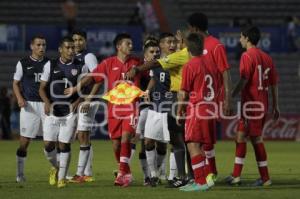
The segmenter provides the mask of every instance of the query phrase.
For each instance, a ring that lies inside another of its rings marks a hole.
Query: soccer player
[[[45,113],[46,115],[44,129],[45,154],[53,168],[50,170],[49,182],[50,185],[55,185],[57,180],[57,187],[62,188],[66,186],[66,182],[65,178],[67,173],[71,156],[71,144],[76,128],[77,117],[76,110],[80,100],[79,96],[75,94],[67,96],[64,95],[64,89],[70,86],[77,84],[77,79],[82,71],[82,63],[74,58],[75,54],[75,47],[72,37],[67,36],[62,39],[59,45],[59,49],[60,57],[56,60],[51,61],[49,64],[45,65],[41,80],[39,92],[40,95],[45,104]],[[59,166],[57,163],[55,144],[58,140],[59,144],[60,154]]]
[[[145,91],[146,95],[145,93],[144,99],[143,97],[140,102],[141,102],[139,107],[140,111],[136,129],[136,135],[134,140],[135,142],[139,140],[141,140],[141,149],[139,155],[140,164],[144,175],[144,186],[151,185],[150,176],[151,178],[151,176],[147,161],[145,147],[145,126],[147,118],[148,111],[151,106],[149,93],[150,87],[151,89],[153,85],[149,84],[149,77],[148,79],[149,74],[147,74],[147,78],[143,76],[140,83],[141,83],[141,89]],[[145,40],[143,48],[144,52],[144,62],[150,61],[159,57],[160,53],[160,51],[157,39],[154,37],[149,36]],[[133,150],[131,150],[131,159],[133,155]]]
[[[78,118],[77,133],[77,137],[79,141],[80,145],[80,150],[79,154],[77,170],[76,174],[69,182],[90,182],[95,180],[92,177],[92,164],[93,152],[90,140],[90,133],[91,129],[94,119],[96,113],[98,109],[98,103],[94,102],[88,103],[86,100],[86,103],[82,103],[79,107]],[[75,49],[75,58],[82,62],[83,65],[88,69],[87,73],[92,71],[96,68],[97,64],[97,59],[95,55],[87,51],[87,41],[86,32],[79,30],[73,32],[72,37],[74,41]],[[88,95],[92,90],[88,88],[82,93]]]
[[[204,40],[203,36],[197,33],[191,33],[186,39],[187,48],[192,57],[190,61],[186,64],[184,66],[182,74],[183,74],[181,89],[179,93],[178,101],[179,105],[177,111],[177,123],[179,123],[179,118],[182,118],[186,112],[185,129],[185,139],[190,154],[192,166],[194,174],[194,183],[180,188],[183,191],[204,191],[210,188],[206,180],[205,164],[206,156],[203,146],[206,144],[212,144],[216,141],[214,140],[215,130],[215,122],[216,116],[210,115],[209,111],[215,112],[214,111],[215,106],[210,102],[215,102],[216,95],[214,95],[214,92],[217,88],[214,83],[216,79],[216,74],[210,73],[208,61],[203,54],[203,46]],[[189,99],[189,102],[186,108],[186,111],[183,108],[183,103]]]
[[[169,72],[164,70],[160,67],[150,70],[151,79],[148,87],[150,95],[151,100],[153,105],[148,112],[145,128],[145,134],[146,156],[151,175],[150,183],[152,187],[156,187],[159,182],[159,171],[165,170],[165,164],[163,164],[165,161],[167,141],[170,141],[165,138],[165,134],[169,134],[167,122],[168,112],[171,112],[173,94],[170,90],[170,76]],[[161,33],[160,38],[159,45],[164,56],[171,49],[175,52],[175,38],[173,34],[167,33]],[[159,49],[157,41],[157,47],[159,51]]]
[[[204,58],[207,59],[210,73],[217,75],[217,80],[214,82],[210,82],[213,84],[214,83],[217,89],[213,94],[217,97],[220,108],[219,110],[223,111],[223,115],[230,115],[231,109],[231,87],[230,68],[226,57],[226,53],[224,45],[216,38],[208,33],[208,20],[206,15],[202,13],[195,13],[188,17],[188,24],[190,32],[195,32],[204,35]],[[208,163],[207,168],[208,177],[215,182],[217,178],[217,171],[215,159],[215,154],[214,145],[204,143],[203,147]],[[208,83],[211,79],[207,79]],[[208,84],[208,89],[210,86],[211,84]]]
[[[16,66],[16,70],[14,76],[13,86],[13,90],[16,96],[18,104],[21,109],[20,118],[20,143],[16,153],[17,159],[17,171],[16,182],[25,182],[24,167],[25,161],[27,154],[27,149],[30,143],[31,139],[35,138],[42,130],[42,125],[44,121],[45,116],[44,111],[44,104],[41,99],[39,95],[38,91],[40,84],[40,79],[44,66],[48,61],[49,59],[45,57],[46,45],[46,41],[44,37],[39,35],[32,37],[30,47],[32,52],[30,56],[25,57],[19,61]]]
[[[176,44],[180,42],[177,42],[175,37],[172,33],[166,32],[165,33],[161,33],[159,39],[159,45],[161,52],[161,56],[159,57],[163,58],[173,53],[177,50],[177,46],[175,47]],[[171,185],[173,184],[174,180],[176,180],[177,172],[177,167],[175,158],[174,153],[174,151],[173,146],[170,150],[169,161],[169,169],[168,184]],[[166,176],[166,170],[165,172],[166,166],[166,157],[163,161],[160,170],[159,177],[162,181]],[[165,72],[169,73],[166,71],[165,71]],[[176,98],[175,95],[174,98]]]
[[[135,133],[136,119],[138,110],[136,108],[135,103],[123,105],[115,105],[109,102],[108,103],[108,125],[109,135],[113,143],[113,148],[117,162],[119,163],[119,169],[118,174],[115,180],[115,185],[125,187],[129,186],[133,180],[131,172],[129,162],[131,151],[131,140]],[[82,87],[86,86],[94,80],[98,84],[107,83],[108,91],[114,88],[118,82],[125,80],[125,73],[140,64],[140,60],[132,56],[131,53],[133,46],[131,36],[125,33],[122,33],[117,35],[114,41],[114,45],[117,51],[117,55],[103,60],[94,70],[91,74],[81,80],[75,88],[66,89],[65,93],[72,93],[80,91]],[[134,85],[139,86],[140,75],[133,79]]]
[[[262,132],[268,110],[268,95],[269,89],[271,90],[273,102],[273,119],[276,120],[279,118],[278,93],[277,82],[278,84],[278,75],[272,59],[270,56],[257,47],[257,45],[260,39],[260,30],[254,26],[248,26],[242,30],[240,38],[241,46],[247,50],[242,54],[240,62],[240,80],[233,91],[232,95],[233,97],[241,92],[242,109],[243,115],[239,122],[236,140],[236,154],[234,167],[232,175],[226,178],[226,181],[231,185],[238,185],[242,183],[240,178],[246,155],[246,147],[247,137],[249,137],[254,149],[260,177],[254,184],[256,186],[268,186],[272,184],[269,176],[267,164],[267,156],[263,141]]]

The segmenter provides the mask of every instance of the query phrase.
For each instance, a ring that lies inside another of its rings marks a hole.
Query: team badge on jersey
[[[78,70],[76,69],[72,69],[71,72],[72,75],[75,76],[78,74]]]

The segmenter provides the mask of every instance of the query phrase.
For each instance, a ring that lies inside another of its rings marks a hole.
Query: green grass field
[[[132,186],[127,188],[114,187],[112,171],[117,167],[114,159],[110,141],[93,141],[94,153],[94,175],[97,182],[82,184],[70,184],[64,189],[58,189],[48,184],[48,176],[49,164],[46,160],[43,153],[41,141],[34,141],[30,146],[26,163],[25,171],[27,182],[22,184],[15,183],[15,177],[16,163],[15,152],[19,142],[13,141],[0,141],[0,199],[21,198],[39,199],[56,198],[87,198],[85,199],[97,198],[102,199],[109,198],[134,199],[132,198],[146,199],[173,198],[171,199],[194,198],[206,197],[204,199],[217,198],[228,198],[232,199],[249,198],[264,198],[268,199],[281,198],[295,198],[299,197],[300,191],[300,143],[294,142],[267,142],[266,146],[268,153],[268,162],[273,185],[267,188],[254,188],[249,185],[258,177],[258,173],[252,147],[248,144],[248,154],[243,172],[244,184],[240,187],[229,187],[222,182],[222,179],[228,175],[232,170],[234,155],[234,142],[219,142],[216,146],[217,163],[219,174],[219,179],[215,187],[207,192],[203,192],[183,193],[178,190],[164,188],[164,185],[154,188],[142,186],[142,173],[139,166],[137,152],[135,155],[132,165],[132,169],[135,180]],[[78,156],[78,145],[77,143],[72,146],[73,152],[70,173],[74,175]]]

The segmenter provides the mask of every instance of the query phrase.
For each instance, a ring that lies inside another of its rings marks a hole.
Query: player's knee
[[[55,151],[55,146],[56,145],[52,144],[48,143],[50,144],[45,145],[45,151],[49,153],[53,151],[54,149]]]
[[[155,145],[151,142],[147,142],[146,141],[145,146],[146,151],[151,151],[155,149]]]
[[[16,155],[19,157],[26,157],[27,156],[27,152],[26,149],[22,148],[18,148],[20,149],[17,149]]]
[[[156,149],[157,153],[157,154],[161,155],[165,155],[167,151],[166,150],[166,144],[159,143],[161,144],[158,144]]]
[[[67,153],[71,151],[71,145],[69,144],[62,144],[61,143],[60,148],[61,153]]]

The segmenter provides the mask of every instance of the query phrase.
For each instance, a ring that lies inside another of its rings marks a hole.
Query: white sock
[[[171,152],[169,157],[170,167],[169,175],[168,180],[173,180],[174,177],[176,177],[177,169],[177,167],[175,157],[173,152]]]
[[[145,178],[150,177],[150,172],[147,162],[147,158],[146,160],[144,156],[143,159],[141,156],[139,159],[141,167],[142,170],[144,175],[144,179],[147,179]]]
[[[160,167],[160,175],[164,177],[166,180],[166,175],[167,177],[166,172],[166,155],[164,155],[164,157]]]
[[[60,152],[57,152],[56,157],[57,163],[57,167],[59,167],[60,159]]]
[[[17,176],[24,176],[24,165],[26,158],[27,157],[24,157],[16,156],[17,160]]]
[[[156,159],[156,150],[154,149],[150,151],[147,151],[146,149],[146,156],[148,167],[150,171],[151,177],[157,177],[156,166],[157,168],[156,164],[157,166]]]
[[[161,168],[162,165],[165,158],[165,155],[156,154],[157,156],[157,167],[158,169]]]
[[[57,152],[56,149],[55,149],[50,152],[46,152],[48,151],[44,150],[44,153],[47,159],[53,167],[58,168],[57,156]]]
[[[93,149],[91,144],[90,146],[90,150],[88,160],[84,171],[84,175],[87,176],[92,176],[92,170],[93,154]]]
[[[90,150],[90,146],[88,145],[89,146],[84,145],[80,145],[80,150],[79,154],[77,170],[76,175],[81,176],[85,175],[84,174],[84,171],[86,167],[88,161]]]
[[[60,155],[60,164],[58,174],[58,180],[66,179],[65,178],[67,173],[70,160],[71,156],[71,153],[69,152],[61,152]]]

